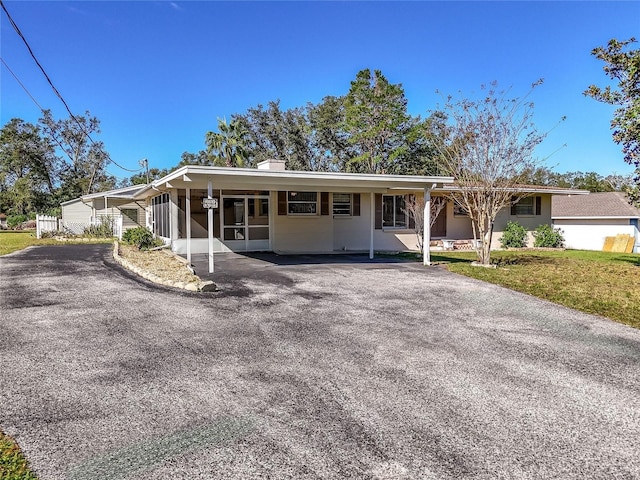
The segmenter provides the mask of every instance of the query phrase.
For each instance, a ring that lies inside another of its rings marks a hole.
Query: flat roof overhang
[[[206,188],[210,179],[214,189],[241,190],[261,190],[270,191],[300,189],[321,189],[325,191],[356,192],[376,192],[383,193],[392,190],[402,190],[415,191],[433,187],[440,188],[453,183],[453,177],[342,173],[295,171],[282,171],[236,168],[197,166],[185,166],[152,183],[151,189],[139,192],[134,198],[143,198],[151,195],[155,192],[177,188],[182,189],[186,188],[199,189]]]

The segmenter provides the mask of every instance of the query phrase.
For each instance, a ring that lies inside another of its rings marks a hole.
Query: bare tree
[[[424,247],[423,243],[424,221],[424,198],[411,195],[405,205],[405,212],[414,219],[414,230],[416,234],[418,245],[421,253],[423,253]],[[432,227],[441,211],[446,207],[447,199],[442,196],[431,196],[430,211],[430,227]]]
[[[507,98],[508,91],[498,91],[496,82],[482,87],[484,98],[477,100],[448,97],[443,109],[449,120],[446,138],[440,142],[441,163],[446,175],[454,176],[457,183],[449,196],[467,211],[471,220],[473,232],[476,248],[479,264],[490,265],[491,243],[494,221],[499,212],[526,196],[518,187],[525,173],[534,169],[543,162],[533,157],[534,150],[548,134],[539,132],[533,123],[533,103],[526,99],[543,80],[538,80],[523,98]]]

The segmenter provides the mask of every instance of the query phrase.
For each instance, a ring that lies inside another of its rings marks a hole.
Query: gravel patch
[[[165,249],[159,250],[141,251],[137,247],[114,242],[114,259],[124,267],[148,280],[161,285],[193,291],[215,291],[215,284],[211,281],[203,281],[190,270],[186,261],[169,250]]]

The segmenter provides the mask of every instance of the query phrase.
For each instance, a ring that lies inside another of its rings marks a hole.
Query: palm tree
[[[238,121],[231,121],[228,125],[225,119],[218,118],[218,132],[207,132],[206,137],[207,153],[211,154],[215,159],[216,164],[228,167],[244,167],[247,156],[244,147],[244,138],[245,132]]]

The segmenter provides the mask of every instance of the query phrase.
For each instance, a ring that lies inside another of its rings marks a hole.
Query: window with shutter
[[[345,193],[333,193],[333,216],[350,216],[352,213],[352,198],[351,194]]]
[[[287,194],[287,215],[318,215],[318,196],[317,192],[307,192],[289,191]]]
[[[382,228],[407,228],[408,224],[408,217],[406,211],[406,203],[404,195],[382,195]]]

